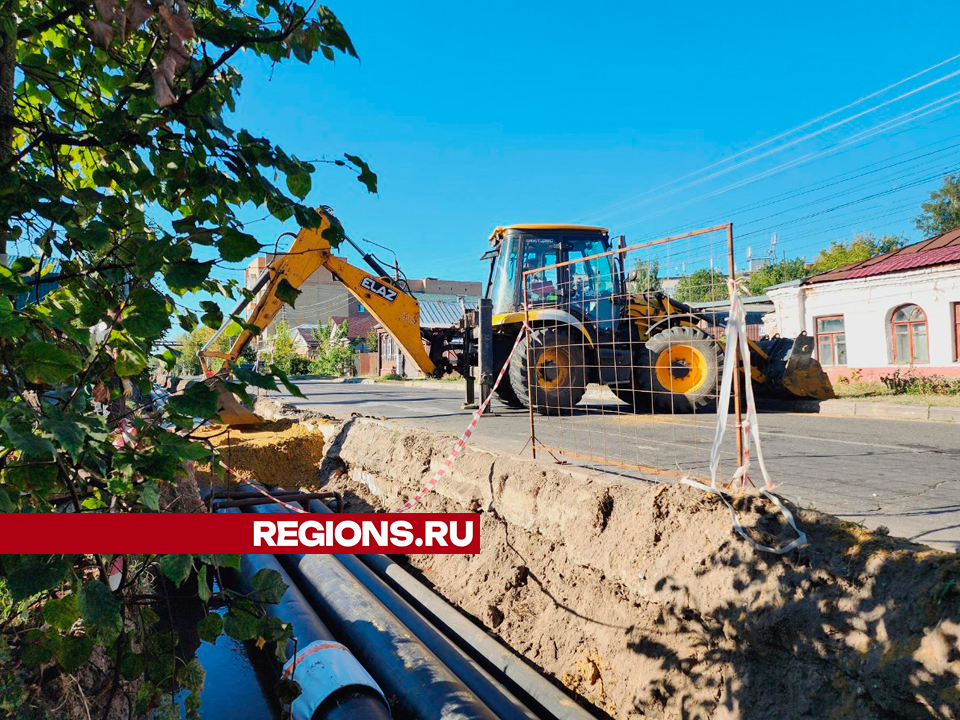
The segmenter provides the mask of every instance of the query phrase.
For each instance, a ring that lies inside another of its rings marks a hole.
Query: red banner
[[[471,513],[374,514],[338,513],[217,513],[180,514],[58,513],[52,514],[0,514],[0,553],[63,554],[271,553],[336,553],[475,554],[480,551],[479,516]]]

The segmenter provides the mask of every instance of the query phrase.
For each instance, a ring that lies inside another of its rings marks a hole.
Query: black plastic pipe
[[[278,557],[320,617],[341,641],[350,646],[358,659],[385,692],[395,714],[426,720],[494,720],[497,716],[407,627],[348,571],[335,556],[327,554],[285,554]],[[247,508],[248,512],[281,514],[289,512],[285,507],[264,505]]]
[[[246,594],[254,593],[252,579],[261,570],[268,569],[278,572],[288,588],[278,604],[263,604],[264,613],[291,625],[296,641],[290,640],[287,647],[287,660],[280,675],[292,678],[300,684],[303,693],[291,704],[292,720],[389,720],[391,715],[383,692],[347,648],[337,642],[328,628],[322,623],[295,584],[272,555],[244,555],[241,559],[241,569],[238,575],[239,590]]]
[[[508,679],[512,689],[523,702],[542,716],[546,714],[559,720],[594,720],[594,716],[545,678],[542,674],[468,618],[459,610],[385,555],[379,554],[364,554],[348,558],[373,573],[396,594],[399,602],[409,608],[419,617],[427,621],[435,632],[439,629],[448,637],[459,643],[468,653]],[[321,502],[312,500],[309,507],[312,512],[333,512]]]
[[[446,637],[418,611],[407,602],[392,588],[356,557],[351,555],[337,554],[336,559],[375,597],[385,606],[473,692],[502,720],[537,720],[537,715],[533,714],[483,668]],[[312,512],[331,512],[322,502],[312,501],[309,507]]]

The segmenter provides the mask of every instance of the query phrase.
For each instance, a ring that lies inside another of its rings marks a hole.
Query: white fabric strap
[[[735,531],[757,550],[777,554],[783,554],[807,544],[807,536],[799,528],[792,513],[771,490],[776,487],[770,478],[764,462],[759,435],[759,424],[751,377],[750,350],[745,330],[745,313],[740,292],[740,282],[728,279],[730,298],[730,311],[727,324],[726,351],[719,396],[717,400],[717,422],[710,460],[711,481],[709,486],[685,476],[680,482],[689,486],[717,494],[729,508]],[[771,500],[797,534],[797,538],[781,547],[775,548],[756,543],[744,530],[726,492],[717,483],[720,464],[722,444],[726,430],[733,378],[736,369],[737,347],[742,358],[746,401],[746,416],[742,423],[743,461],[731,477],[730,487],[742,488],[748,480],[753,448],[755,444],[757,461],[765,486],[759,491]]]

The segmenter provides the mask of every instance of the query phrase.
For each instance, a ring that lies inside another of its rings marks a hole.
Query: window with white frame
[[[816,318],[816,330],[817,356],[821,366],[846,366],[847,360],[844,321],[843,314]]]
[[[898,307],[894,312],[891,319],[892,329],[892,336],[893,362],[902,364],[925,363],[929,362],[926,315],[920,307],[914,304],[909,304]]]

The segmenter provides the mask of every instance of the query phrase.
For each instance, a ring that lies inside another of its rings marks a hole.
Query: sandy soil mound
[[[303,424],[289,419],[281,419],[258,426],[245,428],[229,428],[217,425],[205,426],[195,433],[198,438],[208,440],[219,449],[224,462],[235,471],[238,477],[270,485],[287,486],[313,485],[317,483],[318,471],[323,455],[324,437],[322,433]],[[198,477],[209,481],[209,467],[198,468]]]
[[[476,556],[412,556],[409,561],[436,589],[582,699],[616,718],[878,719],[960,718],[960,557],[860,528],[812,510],[796,512],[811,544],[784,557],[756,552],[732,531],[729,510],[715,497],[684,486],[650,485],[572,471],[468,448],[450,474],[422,504],[421,511],[481,511],[483,552]],[[329,488],[344,491],[354,510],[392,508],[418,490],[450,450],[451,437],[366,420],[352,420],[330,444],[321,472]],[[773,543],[793,538],[772,506],[762,497],[747,495],[735,501],[742,524],[758,541]]]

